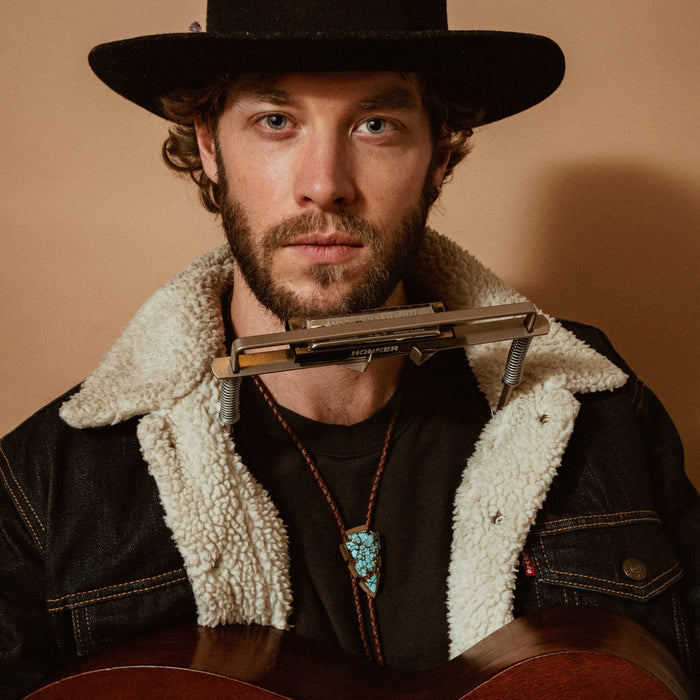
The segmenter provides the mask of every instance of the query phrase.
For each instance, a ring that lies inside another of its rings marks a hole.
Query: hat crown
[[[447,29],[446,0],[231,0],[209,0],[207,12],[207,32],[214,34],[244,34],[265,35],[282,33],[286,35],[343,32],[387,32],[442,30]]]

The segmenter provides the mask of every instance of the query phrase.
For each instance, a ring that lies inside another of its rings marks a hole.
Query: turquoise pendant
[[[351,572],[359,581],[360,586],[372,599],[376,596],[379,582],[381,561],[380,552],[380,541],[379,534],[371,530],[365,525],[344,531],[344,541],[340,546],[341,554],[346,561]]]

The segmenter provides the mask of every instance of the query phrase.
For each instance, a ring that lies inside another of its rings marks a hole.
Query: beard
[[[219,161],[219,200],[223,226],[230,249],[244,279],[258,301],[281,321],[297,317],[344,315],[382,306],[397,286],[405,277],[423,239],[428,212],[435,197],[435,188],[432,182],[432,171],[426,178],[420,201],[413,209],[408,211],[391,235],[386,236],[379,229],[363,218],[346,211],[327,213],[312,212],[289,218],[263,231],[258,242],[247,220],[245,209],[232,195],[223,165]],[[370,264],[365,266],[358,278],[341,300],[333,302],[324,297],[323,290],[344,281],[351,272],[347,264],[309,264],[305,270],[307,278],[313,281],[321,290],[312,301],[304,300],[297,291],[274,279],[272,270],[274,252],[281,247],[293,243],[296,238],[324,228],[346,232],[370,250]]]

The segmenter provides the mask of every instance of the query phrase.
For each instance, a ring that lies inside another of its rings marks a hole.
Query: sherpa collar
[[[118,423],[136,415],[144,415],[168,406],[189,393],[209,375],[212,359],[222,353],[224,340],[220,301],[225,286],[232,282],[232,262],[227,247],[221,246],[198,259],[156,292],[140,309],[98,367],[85,381],[80,391],[65,404],[60,415],[73,427],[93,427]],[[414,266],[410,284],[421,292],[426,301],[443,301],[448,309],[465,308],[518,302],[526,300],[452,241],[428,229],[424,244]],[[549,335],[535,339],[529,351],[524,381],[529,383],[546,378],[575,393],[607,390],[617,387],[624,380],[621,371],[558,324],[553,321]],[[507,345],[502,343],[472,348],[468,353],[481,388],[493,406],[499,395]]]
[[[291,609],[286,532],[268,495],[253,479],[237,454],[227,429],[217,420],[218,386],[210,372],[211,359],[223,352],[222,291],[231,282],[232,264],[228,251],[222,247],[202,256],[148,300],[82,388],[61,408],[61,416],[73,427],[107,426],[141,414],[138,435],[144,457],[157,483],[168,524],[184,560],[196,600],[200,625],[256,622],[284,628]],[[523,381],[509,405],[495,414],[481,433],[454,500],[454,527],[447,600],[451,655],[457,654],[512,619],[512,602],[518,556],[562,459],[579,407],[574,393],[611,390],[624,384],[626,377],[619,369],[553,320],[549,335],[535,338],[528,354]],[[506,304],[525,300],[454,243],[429,230],[408,283],[424,300],[443,301],[448,309]],[[471,347],[466,351],[472,369],[493,408],[498,400],[508,342]]]

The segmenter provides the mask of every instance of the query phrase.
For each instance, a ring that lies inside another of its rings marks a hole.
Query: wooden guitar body
[[[425,672],[408,672],[378,667],[364,660],[290,633],[258,626],[235,626],[209,629],[190,624],[164,630],[117,645],[80,660],[58,679],[27,697],[36,700],[87,698],[127,699],[186,698],[265,700],[280,698],[299,700],[343,699],[490,700],[507,698],[542,699],[599,699],[632,698],[636,700],[691,699],[694,694],[677,661],[659,641],[625,617],[590,608],[562,608],[541,611],[511,622],[442,667]]]

